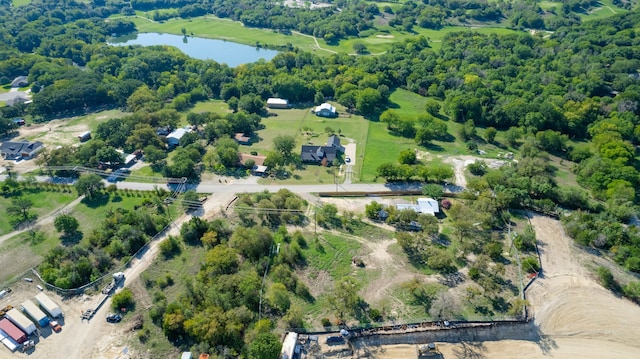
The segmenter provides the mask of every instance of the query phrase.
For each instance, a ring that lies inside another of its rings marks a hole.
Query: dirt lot
[[[546,217],[536,215],[531,218],[540,244],[544,274],[527,292],[528,299],[531,303],[532,313],[541,338],[539,341],[509,340],[474,343],[459,343],[453,344],[437,343],[444,358],[636,358],[640,357],[640,328],[637,324],[640,317],[640,307],[629,301],[615,296],[595,282],[594,277],[582,266],[583,262],[591,256],[574,247],[570,239],[565,236],[559,221]],[[409,358],[415,356],[415,347],[411,345],[394,345],[375,348],[371,353],[372,358]]]

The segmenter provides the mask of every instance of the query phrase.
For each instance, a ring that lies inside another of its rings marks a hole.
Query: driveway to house
[[[4,101],[4,102],[16,99],[17,98],[30,98],[30,96],[29,92],[25,91],[19,91],[19,88],[15,87],[12,87],[9,92],[4,93],[0,93],[0,101]]]
[[[352,143],[349,143],[344,146],[345,150],[345,162],[348,157],[351,160],[346,164],[349,165],[355,165],[357,160],[356,155],[356,143],[354,142],[350,142]]]

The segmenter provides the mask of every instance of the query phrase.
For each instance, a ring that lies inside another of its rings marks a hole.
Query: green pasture
[[[16,7],[27,5],[31,3],[31,0],[12,0],[12,4],[15,8]]]
[[[31,212],[36,214],[40,218],[48,215],[52,213],[56,210],[63,207],[75,199],[77,196],[74,192],[70,193],[66,193],[54,191],[49,191],[33,188],[21,189],[22,195],[19,197],[31,200],[33,204]],[[13,229],[6,214],[0,217],[0,235],[9,234]],[[7,209],[11,204],[11,198],[4,197],[0,197],[0,213],[7,213]]]
[[[183,27],[190,34],[197,37],[226,40],[254,46],[258,43],[265,45],[285,45],[289,43],[304,50],[311,50],[315,45],[313,38],[299,35],[286,35],[273,30],[262,29],[246,27],[239,22],[221,19],[210,16],[188,19],[173,19],[163,22],[154,22],[150,20],[138,17],[131,19],[134,21],[139,32],[152,32],[167,33],[181,35]]]
[[[601,6],[598,8],[594,9],[587,13],[580,14],[581,19],[585,21],[596,20],[605,18],[610,17],[614,15],[627,13],[628,10],[620,8],[613,4],[611,0],[600,0],[599,2]]]
[[[210,100],[198,102],[191,108],[186,112],[182,113],[182,117],[186,119],[186,115],[190,112],[196,113],[207,112],[216,113],[221,115],[225,115],[231,112],[227,103],[222,100]]]

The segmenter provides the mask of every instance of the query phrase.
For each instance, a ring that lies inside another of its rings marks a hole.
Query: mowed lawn
[[[413,149],[417,147],[414,139],[393,135],[386,129],[386,124],[379,122],[371,122],[369,129],[361,179],[364,182],[374,181],[376,177],[376,170],[380,164],[388,162],[396,163],[400,152],[406,149]],[[426,98],[406,90],[398,89],[391,94],[390,99],[391,104],[390,108],[401,116],[415,116],[426,111],[424,109]]]
[[[247,153],[255,151],[264,156],[273,149],[273,139],[279,135],[293,135],[296,139],[295,153],[299,154],[302,145],[325,145],[330,134],[329,128],[339,136],[342,144],[347,144],[351,140],[356,143],[356,158],[352,180],[357,181],[361,172],[362,160],[366,151],[367,135],[370,122],[360,116],[347,114],[343,106],[333,103],[341,115],[337,118],[325,118],[316,116],[310,112],[312,108],[279,110],[270,108],[270,112],[277,115],[261,119],[264,129],[258,130],[251,146],[240,146],[240,151]],[[334,169],[338,175],[339,167],[325,167],[313,165],[307,165],[304,170],[296,170],[293,177],[281,183],[333,183]]]
[[[313,39],[309,37],[297,35],[286,35],[273,30],[245,27],[242,23],[229,20],[221,19],[209,16],[190,19],[173,19],[163,22],[155,22],[140,17],[132,18],[139,32],[152,32],[167,33],[181,35],[183,27],[189,35],[199,37],[232,41],[238,43],[250,45],[255,45],[257,44],[282,46],[289,43],[304,50],[311,50],[315,45]]]
[[[63,207],[74,200],[78,195],[74,192],[68,193],[48,191],[25,189],[21,197],[32,201],[33,205],[31,212],[35,214],[40,218],[54,212],[55,210]],[[0,213],[5,214],[0,217],[0,235],[4,235],[13,231],[13,227],[10,223],[10,219],[7,214],[7,209],[11,204],[11,198],[0,197]]]

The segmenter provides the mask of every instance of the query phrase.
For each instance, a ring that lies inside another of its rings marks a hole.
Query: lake
[[[200,38],[196,37],[186,37],[178,35],[155,33],[140,33],[131,35],[113,38],[108,44],[116,46],[135,45],[151,46],[154,45],[166,45],[175,47],[179,49],[184,53],[192,58],[204,60],[213,60],[219,63],[225,63],[232,68],[242,64],[255,62],[261,59],[270,60],[278,54],[278,51],[249,46],[221,40]]]

